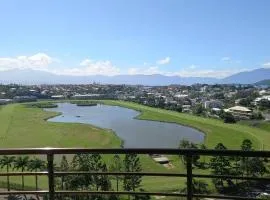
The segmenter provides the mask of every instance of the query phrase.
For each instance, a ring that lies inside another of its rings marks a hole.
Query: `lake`
[[[119,138],[120,137],[124,142],[124,148],[174,148],[178,147],[179,141],[182,139],[186,139],[196,143],[202,143],[204,140],[204,133],[192,128],[172,123],[159,122],[155,121],[141,120],[135,119],[140,113],[134,110],[116,106],[102,105],[102,104],[95,106],[77,106],[76,104],[64,103],[59,103],[57,108],[44,109],[47,111],[61,112],[63,114],[52,118],[47,121],[54,122],[79,123],[90,124],[102,128],[113,130]]]

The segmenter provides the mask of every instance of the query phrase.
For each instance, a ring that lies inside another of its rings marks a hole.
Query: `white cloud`
[[[86,66],[90,65],[93,61],[89,59],[84,59],[86,60],[82,60],[80,63],[80,66]]]
[[[27,56],[9,57],[0,57],[0,70],[19,69],[28,69],[26,68],[35,69],[43,69],[45,68],[54,61],[54,59],[46,54],[44,53],[38,53],[36,54],[31,56]]]
[[[155,63],[158,65],[164,65],[170,63],[170,59],[171,61],[170,57],[166,57],[166,58],[159,60]]]
[[[56,70],[54,70],[54,73],[59,74],[79,76],[90,75],[102,75],[111,76],[116,75],[120,73],[120,69],[115,66],[109,61],[95,61],[88,59],[86,59],[82,61],[81,60],[80,65],[81,67],[72,68],[68,69],[64,69],[60,71]]]
[[[206,77],[223,78],[228,76],[245,70],[246,69],[230,69],[222,70],[202,69],[203,70],[196,69],[199,67],[195,65],[192,65],[184,69],[178,71],[172,72],[160,70],[159,67],[155,66],[144,69],[145,68],[129,68],[128,73],[130,75],[142,74],[145,75],[159,74],[168,76],[172,76],[191,77]]]
[[[188,67],[190,69],[195,69],[199,66],[193,64]]]
[[[265,63],[261,66],[268,68],[270,67],[270,62],[266,62],[268,63]]]
[[[157,66],[153,66],[145,69],[141,68],[129,68],[128,70],[128,74],[131,75],[142,74],[147,75],[158,74],[162,74],[162,73]]]
[[[220,59],[222,60],[220,61],[225,61],[226,62],[231,60],[231,58],[229,57],[224,57]]]
[[[29,56],[5,57],[0,58],[0,71],[12,69],[30,69],[41,70],[63,75],[83,76],[88,75],[102,75],[111,76],[121,74],[124,72],[120,72],[120,68],[114,65],[109,61],[103,60],[97,61],[89,59],[82,60],[78,65],[71,68],[56,68],[52,69],[50,64],[54,63],[58,61],[57,59],[51,57],[44,53],[39,53]],[[153,65],[146,63],[139,67],[134,67],[128,69],[127,73],[131,75],[140,74],[150,75],[155,74],[160,74],[170,76],[195,77],[213,77],[222,78],[230,75],[245,70],[243,69],[223,69],[219,70],[207,69],[202,69],[197,65],[193,64],[182,69],[177,71],[165,71],[159,66],[170,62],[170,58],[168,57],[158,61],[159,65]],[[264,67],[270,67],[270,62],[268,62],[263,64]],[[228,59],[222,59],[225,60],[230,60]]]

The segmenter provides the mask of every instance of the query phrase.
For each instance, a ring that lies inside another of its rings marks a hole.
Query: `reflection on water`
[[[78,106],[74,104],[66,103],[59,103],[57,108],[51,108],[45,110],[60,112],[63,114],[50,119],[47,121],[58,122],[75,122],[89,124],[103,128],[112,129],[124,142],[124,147],[129,148],[174,148],[178,147],[179,141],[184,138],[197,143],[203,142],[204,137],[203,133],[195,129],[183,126],[177,124],[160,122],[143,120],[138,120],[134,118],[140,113],[137,111],[116,106],[103,105],[91,106]]]

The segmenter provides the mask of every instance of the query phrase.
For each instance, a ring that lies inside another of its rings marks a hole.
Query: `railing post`
[[[53,161],[54,163],[54,157],[53,153],[49,152],[48,154],[47,152],[47,160],[48,164],[47,167],[48,173],[48,177],[49,193],[49,200],[54,200],[54,166]]]
[[[192,175],[192,156],[189,152],[186,157],[186,161],[187,175],[187,200],[192,200],[193,195],[193,191],[191,190],[193,190]]]

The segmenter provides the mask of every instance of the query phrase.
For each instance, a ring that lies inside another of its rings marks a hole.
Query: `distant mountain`
[[[213,84],[217,83],[224,84],[234,83],[241,84],[252,84],[262,80],[270,79],[270,69],[261,68],[251,71],[241,72],[230,76],[223,79],[210,78],[200,77],[190,77],[170,76],[166,76],[157,74],[153,75],[127,75],[105,76],[100,75],[84,76],[76,76],[58,75],[47,72],[35,70],[14,70],[4,71],[0,72],[0,82],[5,84],[9,83],[28,84],[87,84],[95,82],[105,84],[129,84],[133,85],[138,84],[153,86],[154,85],[163,85],[178,84],[189,85],[197,83]]]
[[[245,84],[252,84],[262,80],[269,79],[270,79],[270,68],[261,68],[257,69],[254,69],[256,70],[242,72],[232,75],[221,80],[221,83],[228,83]]]
[[[110,83],[125,84],[134,84],[153,85],[162,85],[179,84],[183,84],[190,85],[196,83],[206,83],[210,84],[217,83],[219,79],[212,78],[194,77],[190,77],[170,76],[166,76],[158,74],[153,74],[155,75],[119,75],[111,77],[110,77],[106,80]]]
[[[8,71],[4,71],[0,72],[0,83],[4,83],[4,84],[8,83],[31,84],[85,84],[94,82],[106,84],[129,84],[133,85],[137,84],[150,85],[160,85],[179,84],[183,84],[190,85],[196,83],[206,83],[210,84],[217,83],[218,79],[213,78],[195,77],[187,77],[171,76],[157,75],[159,74],[153,75],[127,75],[105,76],[100,75],[86,76],[76,76],[56,75],[48,72],[33,70],[10,70]]]
[[[270,86],[270,79],[265,79],[267,80],[263,80],[255,83],[255,85],[260,86]]]

